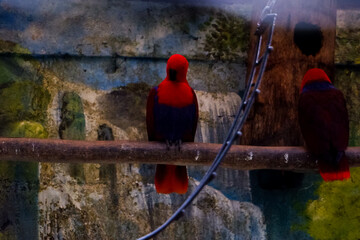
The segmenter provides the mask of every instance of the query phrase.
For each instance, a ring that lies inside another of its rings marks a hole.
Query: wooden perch
[[[198,143],[184,143],[180,152],[174,149],[167,151],[164,143],[154,142],[118,141],[81,141],[49,139],[7,138],[0,138],[0,160],[5,161],[50,162],[55,163],[144,163],[148,164],[163,163],[178,165],[187,165],[210,166],[221,146],[220,144]],[[245,170],[264,169],[277,169],[303,171],[317,169],[316,160],[307,153],[303,147],[268,147],[233,145],[221,165],[223,167]],[[346,152],[351,166],[360,166],[360,147],[350,147]]]

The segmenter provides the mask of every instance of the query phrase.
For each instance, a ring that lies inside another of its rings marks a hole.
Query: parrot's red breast
[[[167,77],[160,83],[158,87],[155,87],[150,91],[147,102],[147,111],[146,116],[148,139],[152,141],[183,142],[190,142],[194,141],[198,117],[198,105],[195,93],[188,83],[186,78],[188,67],[188,61],[182,55],[176,54],[170,57],[167,64]],[[174,192],[181,193],[187,193],[188,181],[187,171],[185,166],[157,165],[155,177],[155,186],[158,193],[170,193]]]
[[[319,169],[321,175],[325,181],[341,180],[350,178],[349,168],[347,159],[345,155],[345,151],[348,145],[349,133],[349,127],[348,114],[344,97],[340,90],[336,89],[332,84],[330,80],[324,71],[317,68],[309,70],[305,75],[302,81],[301,88],[301,92],[299,100],[299,122],[302,134],[309,152],[318,158],[319,162]]]

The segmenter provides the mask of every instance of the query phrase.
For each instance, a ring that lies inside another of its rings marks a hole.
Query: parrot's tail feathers
[[[155,180],[155,184],[156,190],[158,193],[167,194],[175,192],[179,194],[184,194],[187,192],[188,186],[188,178],[186,166],[182,166],[168,165],[158,164],[156,168]]]
[[[335,166],[332,164],[327,163],[320,161],[319,166],[320,173],[324,181],[325,181],[345,180],[350,178],[350,174],[348,161],[346,156],[344,155],[343,155],[337,165]]]

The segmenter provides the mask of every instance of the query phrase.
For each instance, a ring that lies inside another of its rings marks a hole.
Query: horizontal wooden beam
[[[166,150],[165,143],[155,142],[117,141],[80,141],[49,139],[9,138],[0,138],[0,161],[9,161],[42,162],[65,163],[143,163],[149,164],[164,163],[178,165],[188,165],[207,166],[211,164],[219,150],[221,146],[220,144],[198,143],[183,143],[181,151],[174,149]],[[316,170],[317,166],[315,159],[307,153],[303,147],[268,147],[233,145],[220,166],[224,167],[243,170],[266,169],[277,169],[303,171]],[[360,166],[360,147],[350,147],[346,152],[351,166]]]

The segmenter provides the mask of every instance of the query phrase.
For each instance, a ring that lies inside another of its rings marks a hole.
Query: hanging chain
[[[265,70],[269,53],[274,49],[271,45],[275,24],[277,13],[271,13],[276,0],[269,0],[267,4],[262,11],[260,16],[260,20],[257,24],[257,28],[255,34],[257,37],[253,62],[246,88],[237,114],[234,121],[222,146],[209,169],[196,188],[188,197],[185,201],[165,223],[152,232],[138,239],[141,240],[150,239],[162,231],[172,222],[179,219],[185,212],[185,208],[189,205],[205,186],[213,180],[216,176],[216,170],[219,165],[229,150],[234,141],[241,137],[241,130],[253,104],[257,95],[260,93],[259,87]],[[260,56],[261,53],[262,37],[268,28],[269,29],[266,43],[263,55]],[[257,76],[255,80],[253,79]]]

